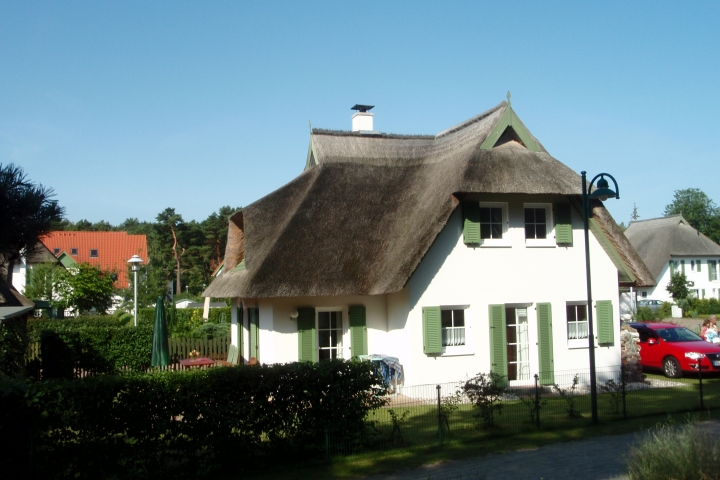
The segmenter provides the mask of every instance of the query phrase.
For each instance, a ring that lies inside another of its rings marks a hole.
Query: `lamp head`
[[[617,198],[618,194],[616,192],[609,188],[609,184],[605,177],[601,175],[600,179],[598,180],[596,189],[588,195],[589,198],[593,198],[598,199],[602,201],[606,201],[608,199],[613,197]]]

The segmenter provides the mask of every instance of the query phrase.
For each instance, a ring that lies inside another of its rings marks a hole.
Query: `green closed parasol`
[[[156,304],[154,324],[153,334],[152,351],[151,365],[162,367],[170,365],[170,358],[168,342],[168,335],[165,311],[162,297],[158,296]]]

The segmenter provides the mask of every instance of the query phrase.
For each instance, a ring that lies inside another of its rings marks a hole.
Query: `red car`
[[[665,323],[632,323],[629,325],[638,331],[640,339],[640,362],[643,367],[660,368],[667,377],[676,378],[681,377],[683,372],[697,372],[699,361],[702,366],[703,372],[720,372],[720,346],[706,341],[696,334],[686,328],[677,325]]]

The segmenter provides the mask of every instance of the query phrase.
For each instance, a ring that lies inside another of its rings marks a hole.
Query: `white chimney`
[[[357,104],[350,110],[356,110],[356,112],[352,117],[352,131],[373,131],[373,118],[374,114],[369,112],[374,106]]]

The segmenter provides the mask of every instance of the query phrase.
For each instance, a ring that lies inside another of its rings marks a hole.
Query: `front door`
[[[527,308],[508,308],[506,310],[506,331],[507,353],[507,370],[508,380],[528,380],[531,378],[530,371],[530,358],[529,329]]]

